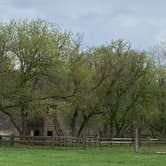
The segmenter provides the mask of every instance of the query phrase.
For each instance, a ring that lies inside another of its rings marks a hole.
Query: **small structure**
[[[49,115],[47,115],[47,116],[43,118],[33,119],[29,120],[27,124],[27,135],[34,136],[62,136],[64,135],[62,130],[56,117]]]
[[[10,119],[7,115],[2,112],[0,112],[0,135],[6,135],[4,136],[13,135],[19,135],[19,133],[12,123]]]

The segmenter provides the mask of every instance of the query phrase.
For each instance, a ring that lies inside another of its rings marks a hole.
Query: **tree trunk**
[[[81,135],[89,120],[92,116],[94,114],[89,114],[88,116],[84,115],[84,117],[79,129],[77,135],[77,137],[81,137],[79,136]]]
[[[108,126],[109,128],[108,124],[104,124],[102,135],[104,137],[108,137]]]
[[[87,119],[84,119],[81,124],[77,134],[77,137],[80,137],[81,133],[82,135],[83,130],[85,127],[88,121]]]
[[[24,108],[22,108],[21,111],[21,129],[20,136],[26,136],[27,134],[27,111],[26,113]]]
[[[114,131],[113,120],[112,122],[111,120],[110,125],[109,137],[111,140],[114,136]]]
[[[75,131],[76,119],[78,115],[78,109],[76,108],[74,113],[72,117],[71,123],[70,127],[71,125],[71,135],[74,136],[75,135]]]
[[[139,146],[139,129],[137,124],[135,124],[134,127],[134,148],[135,152],[138,152]]]

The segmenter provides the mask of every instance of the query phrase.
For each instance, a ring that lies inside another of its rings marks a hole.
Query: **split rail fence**
[[[37,145],[57,146],[70,146],[77,147],[100,146],[105,146],[117,144],[122,145],[126,144],[133,145],[134,145],[134,139],[132,138],[104,138],[86,137],[81,138],[73,137],[59,137],[51,136],[53,137],[45,136],[22,136],[24,137],[17,136],[7,135],[9,136],[4,135],[0,135],[0,144],[3,143],[8,143],[12,145],[18,143],[18,144]],[[139,141],[140,144],[166,144],[166,139],[150,139],[140,138]]]

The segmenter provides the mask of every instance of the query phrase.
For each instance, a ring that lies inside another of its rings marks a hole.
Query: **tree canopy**
[[[150,52],[136,50],[131,48],[129,43],[124,40],[119,40],[113,41],[109,44],[95,47],[84,50],[82,48],[81,41],[70,32],[62,31],[55,25],[39,19],[31,21],[12,21],[7,24],[0,24],[0,110],[8,116],[21,135],[26,135],[27,121],[32,118],[36,118],[44,116],[49,113],[58,116],[63,116],[63,122],[69,129],[71,135],[79,137],[85,135],[99,135],[105,137],[132,136],[133,130],[133,125],[137,122],[139,128],[142,136],[162,137],[166,137],[166,125],[165,127],[166,115],[165,111],[166,105],[166,80],[165,51],[163,47],[160,55],[154,54],[162,57],[162,65]]]

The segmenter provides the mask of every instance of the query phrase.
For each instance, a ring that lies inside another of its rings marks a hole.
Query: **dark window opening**
[[[39,130],[34,130],[34,136],[39,136],[40,134]]]
[[[47,134],[47,136],[53,136],[53,131],[48,131]]]

